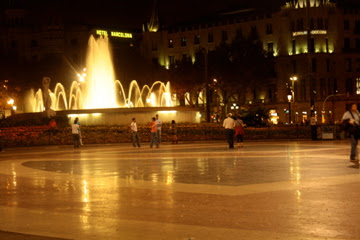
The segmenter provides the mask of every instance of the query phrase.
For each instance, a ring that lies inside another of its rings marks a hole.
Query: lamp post
[[[292,93],[290,93],[287,95],[289,106],[289,126],[291,123],[291,107]]]
[[[290,76],[290,80],[292,84],[291,87],[292,85],[291,89],[292,93],[292,100],[295,101],[295,93],[294,86],[294,82],[297,81],[297,77],[295,76],[291,77]]]
[[[83,72],[80,74],[79,72],[77,75],[79,79],[79,83],[84,82],[85,82],[85,78],[87,74],[86,73],[86,68],[83,68]]]

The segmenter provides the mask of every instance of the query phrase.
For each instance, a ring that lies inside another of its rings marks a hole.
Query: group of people
[[[229,145],[229,149],[234,149],[234,136],[235,136],[237,140],[238,148],[242,148],[243,146],[243,136],[245,132],[244,129],[245,125],[241,119],[241,115],[236,115],[236,119],[235,117],[234,119],[231,113],[229,113],[223,123],[223,127],[225,128],[225,134]]]
[[[151,136],[150,144],[150,148],[153,148],[154,144],[158,149],[162,140],[161,137],[162,122],[159,118],[158,114],[154,117],[153,117],[151,122],[149,123]],[[78,148],[83,145],[80,125],[79,118],[75,118],[75,119],[72,125],[71,124],[74,144],[74,148]],[[132,121],[130,125],[131,136],[133,147],[141,147],[140,139],[137,125],[136,118],[132,118]],[[172,136],[172,144],[177,144],[178,142],[176,123],[173,119],[171,125],[170,129]]]
[[[150,146],[151,149],[155,144],[156,148],[159,148],[162,139],[161,138],[162,121],[159,119],[159,115],[157,113],[156,116],[151,119],[152,120],[149,124],[151,130],[150,131],[151,135]],[[136,118],[133,118],[131,124],[130,123],[130,128],[132,136],[132,141],[133,147],[141,147],[136,120]],[[171,126],[170,128],[172,136],[172,144],[177,144],[178,142],[176,124],[175,120],[172,120]]]

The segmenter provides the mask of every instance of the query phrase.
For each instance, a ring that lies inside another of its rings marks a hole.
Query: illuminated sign
[[[114,37],[125,38],[133,38],[132,33],[120,32],[118,32],[110,31],[110,36]],[[96,30],[96,34],[99,35],[108,36],[108,31],[104,30]]]
[[[313,35],[322,35],[327,34],[327,31],[325,30],[311,30],[310,34]],[[298,36],[307,35],[307,31],[302,31],[298,32],[293,32],[292,36],[293,35],[294,36]]]
[[[96,34],[98,35],[102,35],[107,36],[108,35],[107,31],[103,30],[96,30]]]
[[[115,37],[126,38],[132,38],[132,34],[131,33],[117,32],[111,32],[111,36]]]

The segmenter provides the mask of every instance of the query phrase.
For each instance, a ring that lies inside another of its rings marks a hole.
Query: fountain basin
[[[82,125],[122,125],[131,124],[132,118],[136,118],[138,124],[145,124],[150,122],[152,117],[158,114],[160,119],[165,123],[170,123],[173,119],[178,123],[200,123],[201,117],[200,112],[197,108],[183,107],[145,107],[141,108],[117,108],[95,109],[66,110],[60,111],[56,111],[57,115],[68,116],[70,119],[69,124],[73,122],[77,116]]]

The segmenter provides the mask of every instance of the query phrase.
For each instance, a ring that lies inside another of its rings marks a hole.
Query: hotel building
[[[152,60],[167,68],[176,61],[186,57],[195,58],[195,53],[201,49],[211,51],[223,42],[230,43],[240,31],[243,36],[248,36],[252,31],[256,32],[263,44],[263,49],[274,55],[276,78],[269,79],[266,88],[250,90],[245,103],[237,103],[235,98],[233,101],[242,107],[261,106],[271,110],[272,121],[286,123],[291,122],[298,123],[310,120],[311,105],[318,123],[339,121],[348,104],[360,101],[360,8],[340,5],[328,0],[290,0],[277,11],[267,11],[256,9],[244,9],[220,13],[213,16],[188,23],[158,29],[152,25],[143,34],[143,48],[146,55],[151,56]],[[213,111],[219,111],[220,106],[212,106]]]

